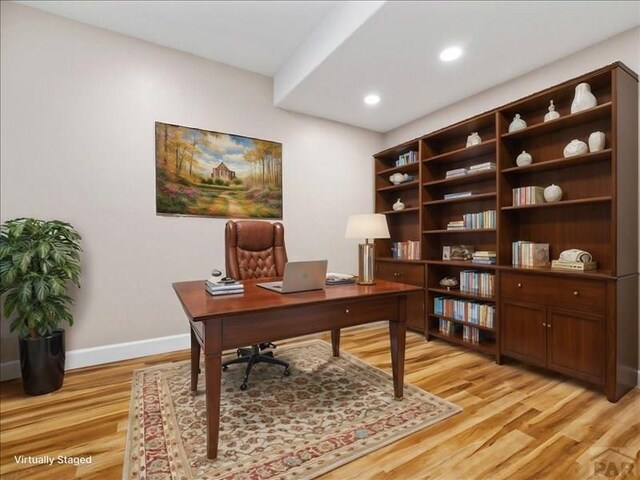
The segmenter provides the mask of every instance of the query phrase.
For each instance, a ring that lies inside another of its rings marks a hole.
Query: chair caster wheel
[[[240,386],[240,390],[245,391],[247,390],[248,386],[246,383],[244,383]]]
[[[227,371],[228,370],[228,366],[224,365],[223,367],[222,365],[222,370],[225,371]]]
[[[289,369],[288,368],[284,370],[283,375],[288,377],[289,375],[290,377],[291,373]]]

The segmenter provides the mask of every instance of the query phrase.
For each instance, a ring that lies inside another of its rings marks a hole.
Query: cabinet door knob
[[[551,323],[548,323],[547,326],[547,328],[551,328],[552,327]]]
[[[522,287],[522,284],[521,283],[517,283],[517,287],[520,288]]]
[[[350,311],[347,307],[347,309],[345,309],[345,313],[348,314],[350,313]]]
[[[575,296],[579,296],[579,291],[575,290],[577,291],[573,291],[573,295]]]
[[[546,327],[547,325],[544,321],[542,324],[543,327]]]
[[[394,272],[394,276],[399,277],[401,274],[397,272]]]

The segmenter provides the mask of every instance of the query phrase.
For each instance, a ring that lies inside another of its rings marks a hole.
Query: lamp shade
[[[371,239],[376,238],[390,238],[388,227],[385,215],[381,214],[357,214],[355,215],[350,215],[348,218],[345,237],[348,238]]]

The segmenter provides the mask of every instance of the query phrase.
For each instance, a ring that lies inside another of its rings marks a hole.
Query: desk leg
[[[333,356],[337,358],[338,356],[339,358],[340,338],[340,330],[341,329],[337,328],[331,330],[331,336],[332,346]]]
[[[198,380],[199,366],[199,362],[201,350],[200,344],[193,330],[193,327],[190,327],[191,337],[191,392],[195,394],[197,391]]]
[[[206,406],[207,424],[207,458],[214,459],[217,457],[218,449],[220,414],[221,380],[221,365],[222,347],[221,343],[222,323],[219,319],[218,321],[205,322],[205,339],[204,343],[205,357]]]
[[[404,370],[405,356],[406,328],[406,320],[407,310],[406,306],[407,300],[405,295],[398,297],[398,318],[394,320],[389,320],[389,327],[392,367],[394,387],[394,395],[396,399],[403,399],[403,394]]]

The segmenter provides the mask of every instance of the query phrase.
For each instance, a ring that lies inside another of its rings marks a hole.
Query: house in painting
[[[236,176],[235,172],[231,170],[221,161],[220,164],[212,169],[212,173],[211,176],[214,180],[219,179],[227,181],[233,180]]]

